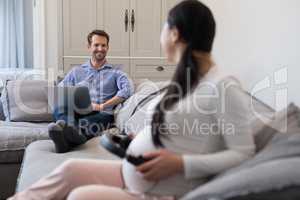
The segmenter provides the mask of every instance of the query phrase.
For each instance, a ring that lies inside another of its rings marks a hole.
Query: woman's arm
[[[201,178],[220,173],[228,169],[236,166],[253,156],[255,151],[255,146],[250,125],[251,120],[250,113],[249,97],[244,94],[241,88],[236,85],[233,85],[226,88],[222,91],[224,96],[223,100],[218,100],[221,106],[218,112],[214,114],[215,120],[221,120],[225,128],[221,133],[224,140],[225,148],[223,151],[204,155],[183,155],[184,169],[186,179]]]

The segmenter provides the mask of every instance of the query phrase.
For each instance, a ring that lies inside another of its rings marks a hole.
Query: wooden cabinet
[[[108,32],[111,38],[110,47],[108,56],[155,57],[160,57],[160,45],[159,41],[161,26],[161,0],[85,0],[63,0],[63,18],[64,46],[64,56],[72,56],[88,55],[86,48],[87,46],[86,37],[89,32],[94,29],[103,29]]]

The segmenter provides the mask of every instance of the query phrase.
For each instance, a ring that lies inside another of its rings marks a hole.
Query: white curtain
[[[18,68],[20,69],[29,68],[32,66],[26,66],[25,49],[25,44],[24,37],[25,33],[24,24],[24,0],[0,0],[0,68]]]

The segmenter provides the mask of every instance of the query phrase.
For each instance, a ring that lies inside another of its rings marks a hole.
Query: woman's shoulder
[[[205,81],[209,81],[218,83],[225,82],[235,82],[237,84],[241,84],[241,83],[235,74],[230,71],[226,70],[221,67],[217,66],[213,66],[204,77],[203,80]]]
[[[210,70],[206,76],[201,79],[199,83],[195,88],[192,94],[188,96],[185,100],[180,103],[183,104],[191,104],[192,107],[201,107],[202,109],[209,110],[217,108],[220,104],[228,103],[228,101],[238,103],[245,100],[245,93],[240,81],[239,81],[237,77],[229,73],[225,73],[216,68]]]
[[[228,88],[232,86],[235,86],[235,88],[242,88],[242,85],[238,78],[233,74],[227,71],[223,70],[217,66],[215,66],[211,68],[207,73],[199,82],[199,83],[195,89],[196,92],[202,91],[202,90],[214,92],[217,90],[224,89]]]

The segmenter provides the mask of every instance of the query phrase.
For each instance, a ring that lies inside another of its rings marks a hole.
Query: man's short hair
[[[98,29],[94,30],[88,34],[87,38],[89,46],[90,44],[91,46],[92,41],[92,37],[95,35],[102,36],[106,38],[107,40],[107,44],[109,44],[110,37],[109,36],[104,30],[96,30]]]

